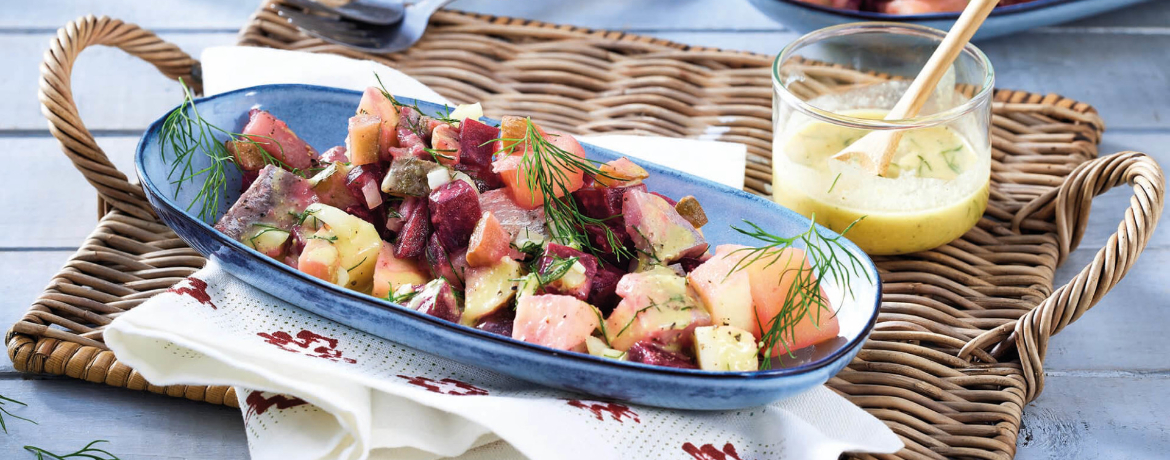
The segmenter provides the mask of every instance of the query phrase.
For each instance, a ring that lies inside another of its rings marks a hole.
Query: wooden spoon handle
[[[886,117],[887,120],[911,118],[917,115],[934,89],[956,58],[1000,0],[970,0],[968,5],[902,97]]]

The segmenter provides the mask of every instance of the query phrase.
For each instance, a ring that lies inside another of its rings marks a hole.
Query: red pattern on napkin
[[[355,359],[343,357],[343,352],[337,348],[338,344],[338,339],[322,335],[303,329],[294,336],[284,331],[275,331],[271,333],[258,333],[257,335],[265,339],[265,342],[272,344],[286,351],[329,360],[334,362],[343,361],[350,364],[356,363]],[[311,353],[305,353],[316,344],[321,345],[311,349]],[[299,347],[295,348],[289,345]]]
[[[700,447],[696,447],[693,443],[687,442],[681,447],[685,452],[689,454],[696,460],[742,460],[739,456],[734,446],[730,443],[726,443],[722,449],[717,449],[711,444],[705,444]]]
[[[629,407],[624,405],[610,402],[588,401],[584,401],[576,399],[567,400],[567,404],[570,406],[584,409],[590,412],[600,421],[604,421],[603,412],[609,413],[613,420],[623,424],[622,418],[625,417],[631,419],[636,423],[641,423],[640,419],[636,413],[632,411]]]
[[[457,396],[465,396],[469,395],[474,396],[489,395],[488,391],[471,384],[466,383],[452,378],[445,378],[441,380],[436,380],[421,376],[417,376],[397,375],[397,377],[404,379],[410,384],[418,386],[431,392],[436,393]]]
[[[302,405],[309,404],[301,398],[289,397],[284,395],[278,394],[265,398],[261,391],[253,391],[248,396],[245,401],[247,408],[245,415],[245,420],[252,415],[260,415],[266,412],[269,408],[286,409]]]
[[[186,279],[177,283],[166,291],[172,293],[179,295],[185,295],[189,296],[198,302],[205,305],[209,306],[213,309],[217,309],[207,291],[208,284],[204,280],[193,277],[187,277]],[[179,283],[187,283],[188,286],[179,287]]]

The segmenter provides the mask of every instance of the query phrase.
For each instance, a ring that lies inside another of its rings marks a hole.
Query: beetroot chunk
[[[516,314],[515,310],[511,308],[501,308],[496,311],[481,319],[475,328],[501,335],[507,337],[512,336],[514,322]]]
[[[383,175],[380,167],[376,163],[361,165],[351,167],[346,177],[346,187],[357,201],[365,204],[368,209],[373,209],[379,206],[383,202],[379,185]]]
[[[587,300],[592,287],[593,280],[598,271],[598,260],[594,256],[570,247],[554,243],[549,243],[544,254],[537,264],[539,273],[544,275],[551,271],[558,260],[562,260],[574,257],[585,269],[584,273],[569,271],[558,279],[552,281],[543,288],[545,293],[567,295],[576,297],[581,300]]]
[[[423,256],[431,231],[430,218],[426,202],[419,198],[407,198],[399,211],[405,220],[402,228],[398,235],[397,241],[395,245],[395,257],[400,259],[407,258],[417,259]]]
[[[429,195],[429,206],[431,217],[431,222],[440,241],[445,248],[452,250],[466,248],[478,220],[482,214],[478,193],[473,186],[462,180],[454,180],[440,186],[433,190]]]
[[[453,322],[458,322],[462,315],[453,288],[450,283],[442,279],[437,279],[427,283],[420,292],[407,303],[407,307],[438,318]]]
[[[688,369],[697,369],[693,359],[683,354],[666,349],[660,344],[652,340],[644,340],[634,343],[627,351],[627,356],[630,361],[660,366]]]
[[[439,279],[446,279],[454,288],[462,290],[464,286],[465,273],[468,266],[466,262],[466,250],[452,252],[445,248],[438,238],[438,233],[433,233],[430,238],[425,250],[425,255],[432,277]]]
[[[607,264],[600,264],[595,276],[593,276],[587,302],[598,308],[607,318],[620,300],[615,291],[618,283],[624,274],[621,270]]]
[[[461,152],[459,162],[464,165],[485,167],[491,165],[494,152],[495,140],[499,137],[500,129],[468,118],[462,121],[460,128]]]

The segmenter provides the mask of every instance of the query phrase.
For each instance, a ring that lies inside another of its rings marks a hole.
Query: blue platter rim
[[[397,314],[411,315],[434,325],[515,349],[519,349],[561,359],[568,358],[582,363],[657,375],[720,380],[769,380],[783,377],[807,374],[833,364],[865,343],[876,324],[882,298],[881,277],[871,258],[846,238],[842,239],[846,249],[861,257],[864,268],[874,275],[875,300],[865,325],[859,333],[838,349],[814,361],[793,367],[751,371],[707,371],[695,369],[683,369],[610,359],[537,345],[440,319],[370,295],[346,289],[297,271],[235,240],[228,238],[209,224],[193,215],[160,190],[145,172],[145,148],[149,140],[157,136],[165,119],[182,105],[169,110],[145,130],[135,150],[135,170],[145,191],[154,198],[151,202],[152,206],[163,206],[171,214],[180,216],[211,236],[216,243],[247,254],[275,269],[290,272],[302,281],[326,290],[331,294],[370,304]],[[769,200],[737,189],[652,162],[639,159],[639,163],[652,164],[690,181],[767,206],[774,206],[788,218],[810,223],[808,219]],[[242,88],[214,95],[194,99],[195,104],[256,92],[284,90],[299,90],[335,93],[360,97],[360,91],[316,85],[296,84],[268,84]],[[439,108],[443,106],[431,102],[396,96],[399,100],[417,103],[421,107]],[[582,142],[583,146],[593,150],[621,154],[610,150]],[[818,230],[837,236],[832,230],[817,224]],[[481,117],[480,120],[495,126],[499,121]],[[293,306],[315,315],[312,311],[290,302]],[[379,337],[396,343],[393,339]]]
[[[867,20],[891,21],[953,20],[959,18],[960,12],[948,12],[902,15],[863,11],[848,10],[807,3],[797,0],[773,0],[775,1],[830,14]],[[1039,9],[1058,4],[1075,2],[1079,0],[1034,0],[1029,2],[998,7],[992,11],[991,16],[1002,16]]]

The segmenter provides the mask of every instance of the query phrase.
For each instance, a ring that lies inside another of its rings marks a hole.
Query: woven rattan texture
[[[1024,404],[1043,388],[1042,362],[1048,338],[1079,317],[1121,279],[1143,249],[1163,207],[1162,172],[1149,157],[1133,151],[1098,159],[1096,149],[1104,124],[1090,106],[1057,96],[1000,90],[994,94],[992,200],[980,224],[960,240],[931,252],[879,259],[884,299],[876,331],[854,362],[829,385],[892,426],[908,447],[892,458],[1012,458]],[[439,12],[423,41],[402,54],[371,56],[310,39],[287,25],[265,5],[241,31],[241,44],[339,54],[384,62],[414,76],[456,102],[482,101],[489,116],[529,114],[541,123],[574,132],[628,131],[739,142],[749,147],[748,190],[770,194],[771,89],[769,56],[692,47],[636,35],[453,12]],[[97,44],[116,46],[152,62],[170,77],[198,75],[196,61],[152,34],[112,19],[87,17],[63,27],[42,65],[41,101],[52,130],[66,152],[100,194],[104,216],[96,230],[7,336],[8,353],[18,370],[56,374],[216,403],[235,404],[227,388],[155,387],[115,359],[102,343],[101,326],[201,266],[204,261],[151,216],[140,191],[111,166],[78,117],[69,88],[71,63],[83,48]],[[1076,247],[1086,225],[1092,197],[1123,184],[1135,193],[1122,223],[1091,264],[1066,286],[1053,289],[1054,268]],[[844,84],[876,76],[824,67],[810,70],[812,88]]]

